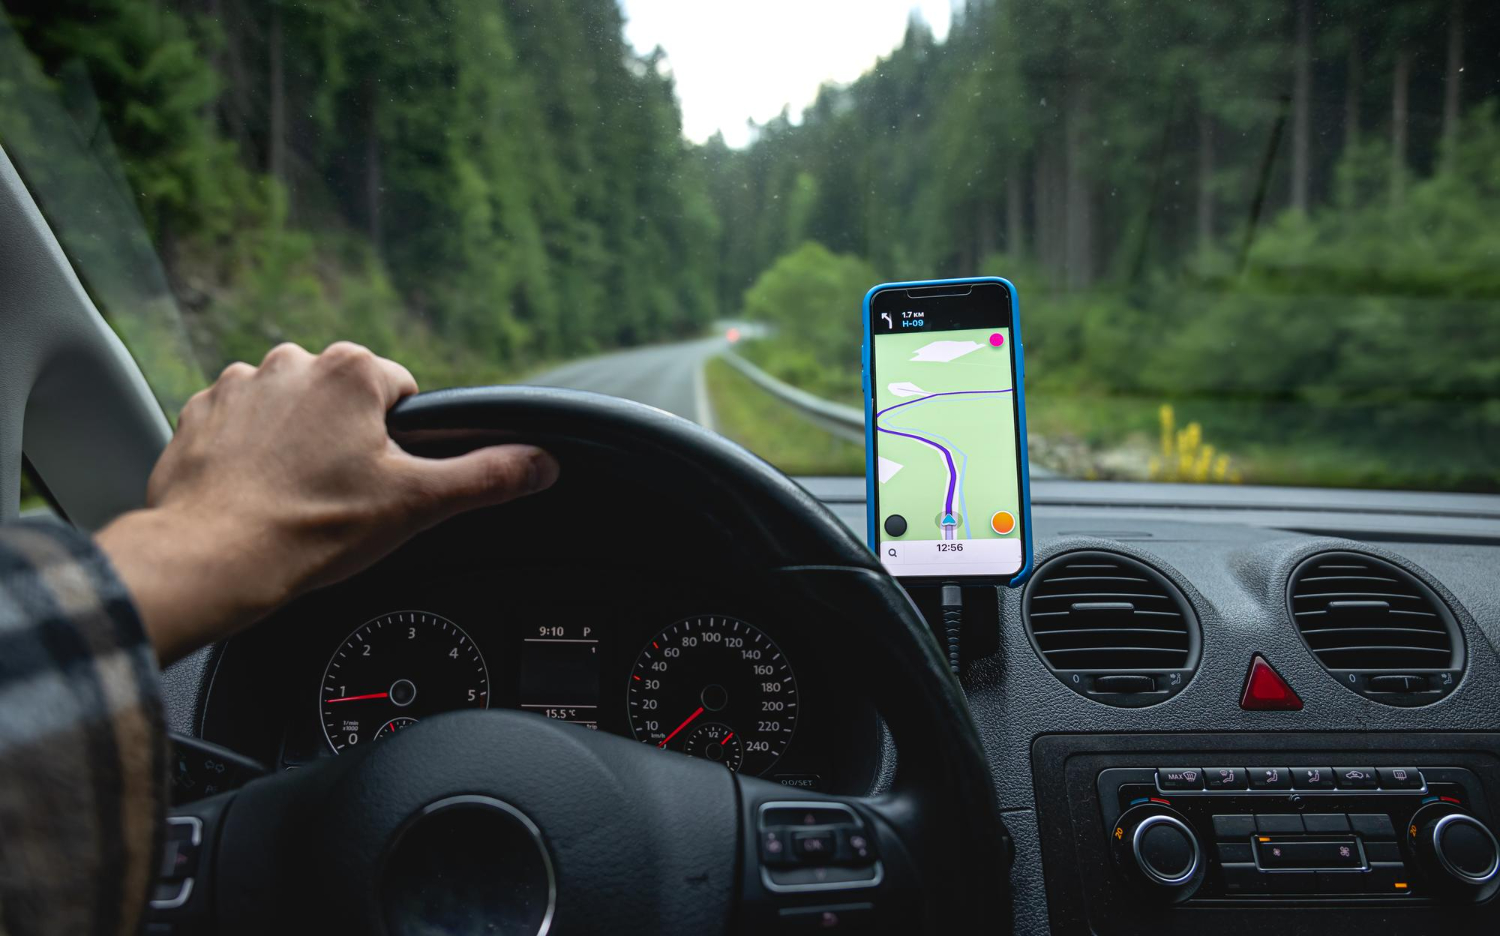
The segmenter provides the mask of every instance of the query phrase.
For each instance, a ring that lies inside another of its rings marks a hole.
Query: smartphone
[[[868,539],[885,568],[901,580],[973,582],[1020,586],[1031,570],[1032,551],[1019,302],[1012,283],[997,277],[879,284],[867,292],[864,303],[863,385],[865,404]]]

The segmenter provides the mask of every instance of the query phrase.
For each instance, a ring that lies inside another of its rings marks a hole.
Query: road
[[[713,429],[712,413],[702,375],[702,364],[728,347],[726,338],[714,337],[692,341],[643,347],[574,361],[526,380],[529,384],[564,387],[603,393],[630,399],[674,413]]]

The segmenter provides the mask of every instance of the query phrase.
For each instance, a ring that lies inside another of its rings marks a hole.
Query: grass
[[[805,420],[793,410],[768,394],[722,360],[715,359],[706,363],[705,378],[717,429],[722,434],[745,446],[783,471],[793,476],[862,476],[864,472],[864,452],[861,446],[835,436]]]

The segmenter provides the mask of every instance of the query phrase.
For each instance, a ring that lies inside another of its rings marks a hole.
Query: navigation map
[[[1008,327],[883,333],[874,338],[874,421],[876,437],[880,552],[882,561],[897,575],[990,575],[1017,571],[1020,566],[1019,491]]]

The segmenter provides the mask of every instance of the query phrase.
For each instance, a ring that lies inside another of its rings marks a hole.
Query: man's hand
[[[542,449],[523,445],[494,446],[449,459],[423,459],[404,452],[388,436],[384,416],[395,403],[418,389],[407,369],[354,344],[340,342],[315,356],[290,343],[272,348],[258,368],[239,362],[225,369],[215,384],[191,398],[181,413],[178,430],[149,478],[146,509],[125,514],[96,537],[131,592],[163,664],[230,634],[304,591],[340,580],[372,564],[413,535],[461,511],[500,503],[550,487],[558,475],[558,463]]]

